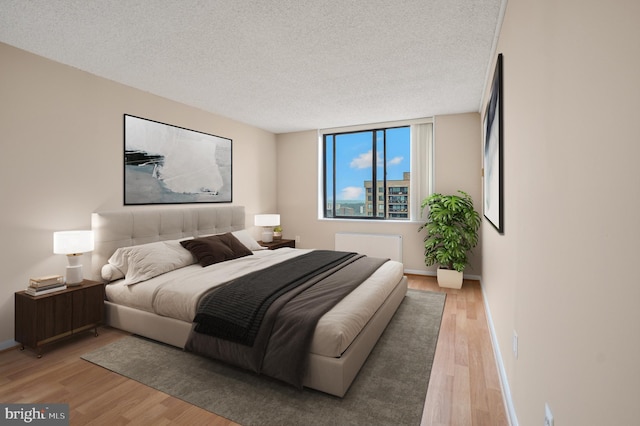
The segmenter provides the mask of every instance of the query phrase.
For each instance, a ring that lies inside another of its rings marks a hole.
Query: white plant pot
[[[437,271],[437,280],[440,287],[459,289],[462,287],[463,277],[463,273],[453,270],[438,268]]]

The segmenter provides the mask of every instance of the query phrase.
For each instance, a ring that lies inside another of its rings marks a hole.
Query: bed
[[[222,284],[248,272],[257,272],[290,259],[300,258],[315,250],[285,248],[276,250],[263,250],[245,229],[245,212],[243,206],[215,206],[211,207],[140,209],[98,212],[91,215],[96,247],[92,253],[92,279],[106,281],[105,321],[107,325],[184,349],[193,334],[193,318],[198,308],[198,303],[207,292],[212,283]],[[340,397],[344,396],[355,377],[406,294],[407,282],[401,262],[388,261],[382,263],[365,281],[323,315],[317,323],[305,365],[302,381],[303,386]],[[154,263],[144,250],[159,245],[165,250],[176,247],[180,242],[211,236],[230,234],[251,251],[250,255],[221,262],[203,268],[200,264],[186,261],[162,273],[147,277],[144,273],[134,277],[118,275],[110,262],[121,252],[131,249],[140,255],[141,263]],[[185,288],[186,277],[190,289]]]

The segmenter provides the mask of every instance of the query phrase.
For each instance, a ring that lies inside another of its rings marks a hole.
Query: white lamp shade
[[[255,225],[257,226],[274,227],[280,225],[280,214],[261,214],[259,215],[255,215]]]
[[[262,242],[273,242],[273,227],[280,225],[280,214],[261,214],[259,215],[255,215],[255,220],[254,222],[256,226],[260,226],[264,227],[262,234]]]
[[[66,231],[54,232],[53,245],[53,252],[57,254],[78,254],[93,251],[94,247],[93,231],[82,230],[77,231]]]

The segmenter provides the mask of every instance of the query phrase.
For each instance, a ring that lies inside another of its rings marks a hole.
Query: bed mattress
[[[306,249],[283,248],[276,250],[255,251],[254,255],[215,264],[204,268],[197,264],[184,267],[132,285],[124,285],[124,280],[115,281],[106,286],[106,296],[110,302],[192,323],[199,300],[208,290],[244,274],[261,269],[311,251]],[[403,275],[403,264],[393,261],[387,261],[364,282],[321,318],[316,328],[310,351],[315,354],[330,357],[339,357],[347,348],[392,291]]]

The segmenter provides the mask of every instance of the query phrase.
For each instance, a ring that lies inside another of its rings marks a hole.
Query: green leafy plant
[[[446,269],[454,269],[459,272],[463,271],[468,264],[467,253],[478,243],[478,231],[481,221],[480,215],[474,210],[472,198],[464,191],[457,191],[462,195],[445,195],[434,193],[421,202],[421,214],[427,206],[428,210],[427,222],[420,226],[419,231],[424,229],[428,232],[424,239],[425,253],[425,263],[427,267],[437,264]]]

